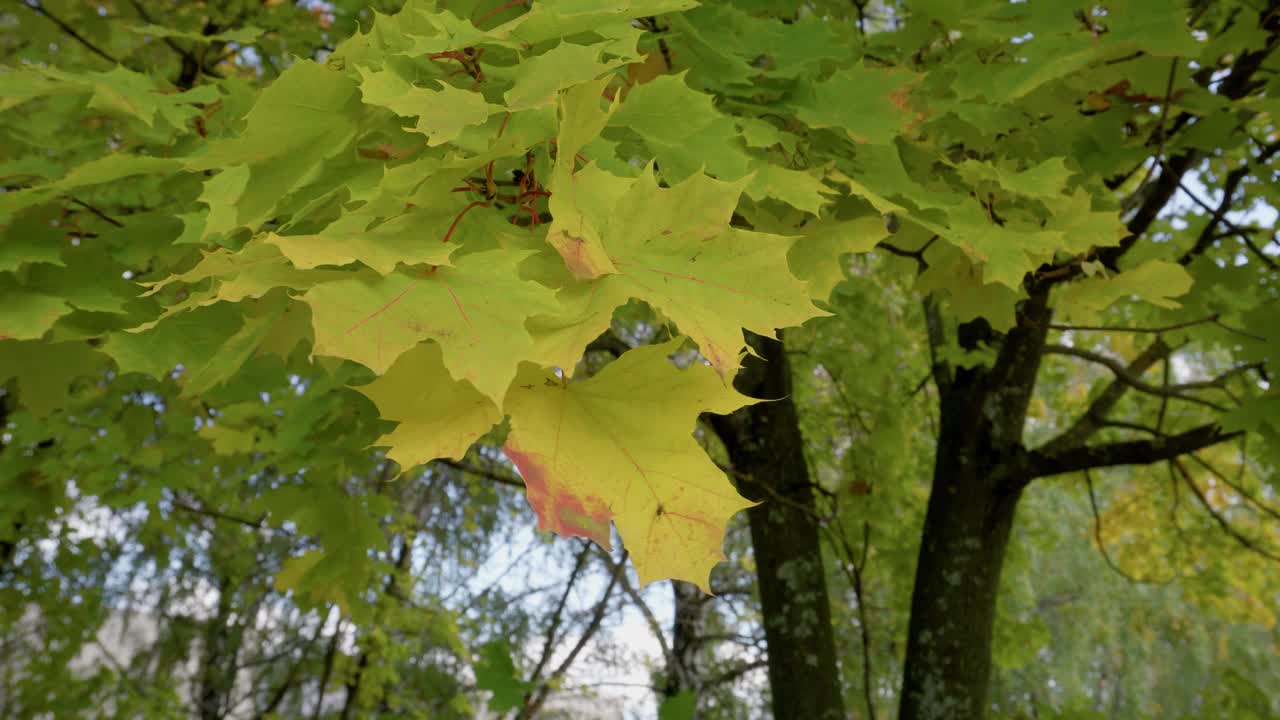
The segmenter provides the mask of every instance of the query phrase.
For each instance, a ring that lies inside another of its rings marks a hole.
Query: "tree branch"
[[[437,464],[452,468],[468,474],[474,475],[497,484],[522,489],[526,486],[520,479],[502,475],[491,470],[467,463],[445,458],[433,461]]]
[[[1171,461],[1188,487],[1199,502],[1221,528],[1225,532],[1243,547],[1265,558],[1275,561],[1280,563],[1280,556],[1262,547],[1239,532],[1218,512],[1214,508],[1200,489],[1195,483],[1189,472],[1183,464],[1175,458]]]
[[[1089,331],[1112,332],[1143,334],[1159,334],[1183,329],[1204,324],[1213,324],[1229,332],[1254,340],[1264,342],[1268,339],[1225,324],[1221,321],[1219,312],[1201,318],[1163,326],[1147,328],[1141,327],[1086,325],[1048,324],[1050,329],[1060,331]]]
[[[1228,220],[1226,216],[1234,203],[1236,194],[1240,184],[1252,169],[1252,162],[1265,163],[1280,150],[1280,142],[1266,147],[1258,156],[1231,170],[1223,181],[1223,199],[1215,209],[1188,189],[1179,176],[1177,187],[1195,203],[1210,214],[1209,221],[1201,232],[1195,244],[1178,259],[1179,264],[1186,265],[1208,250],[1219,237],[1217,230],[1219,225],[1223,225],[1249,242],[1243,231]]]
[[[1029,479],[1105,467],[1149,464],[1174,458],[1242,436],[1244,431],[1223,432],[1216,423],[1199,426],[1178,434],[1143,440],[1124,441],[1097,445],[1087,445],[1074,447],[1052,454],[1047,454],[1039,450],[1028,452]]]
[[[951,368],[949,364],[939,358],[939,352],[946,343],[945,331],[937,298],[931,294],[922,299],[930,354],[931,371],[940,396],[944,396],[951,390]]]
[[[65,33],[77,41],[83,46],[100,57],[115,65],[121,64],[118,60],[80,34],[68,24],[48,11],[39,0],[14,0],[20,5],[44,17],[57,26]]]
[[[589,541],[583,541],[582,546],[575,560],[575,564],[567,581],[552,615],[551,621],[547,630],[539,660],[528,678],[530,682],[537,682],[542,671],[551,658],[567,602],[579,576],[586,565],[592,546]]]
[[[575,644],[566,657],[548,677],[546,681],[539,684],[538,690],[526,703],[517,716],[521,720],[525,720],[537,716],[555,681],[566,673],[586,645],[600,628],[608,609],[609,600],[621,576],[625,571],[628,552],[624,550],[618,563],[613,567],[609,583],[595,607],[590,620]]]
[[[1188,391],[1221,387],[1221,382],[1227,377],[1238,373],[1242,368],[1235,369],[1224,376],[1215,380],[1173,385],[1164,388],[1146,383],[1118,361],[1104,355],[1074,347],[1050,344],[1045,346],[1044,352],[1050,354],[1069,355],[1105,366],[1120,380],[1134,389],[1154,396],[1178,399],[1203,405],[1224,413],[1227,408],[1208,400],[1184,393]]]
[[[1086,480],[1088,496],[1094,521],[1094,539],[1107,566],[1121,577],[1134,584],[1166,585],[1176,579],[1176,573],[1170,578],[1163,580],[1156,580],[1136,577],[1127,572],[1116,563],[1110,555],[1104,542],[1103,535],[1102,520],[1097,501],[1092,475],[1087,469],[1084,474]]]
[[[1041,446],[1040,451],[1048,455],[1053,455],[1072,447],[1080,446],[1100,428],[1105,426],[1107,414],[1122,397],[1131,385],[1117,376],[1090,405],[1083,415],[1079,416],[1071,426]],[[1150,345],[1124,369],[1127,377],[1138,378],[1160,359],[1166,357],[1173,350],[1158,337],[1155,342]]]

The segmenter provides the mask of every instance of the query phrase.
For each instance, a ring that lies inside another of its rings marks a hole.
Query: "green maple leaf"
[[[384,277],[368,271],[351,273],[346,278],[317,285],[301,298],[312,307],[316,354],[350,358],[383,375],[400,355],[424,340],[437,340],[443,351],[444,363],[453,377],[468,380],[486,396],[499,403],[521,359],[528,354],[533,341],[522,326],[529,315],[552,312],[557,308],[552,291],[539,284],[521,279],[517,268],[530,253],[499,250],[471,253],[455,260],[455,264],[428,269],[399,270]]]
[[[278,288],[304,290],[318,283],[344,277],[346,273],[330,270],[301,270],[293,266],[277,247],[266,242],[254,241],[237,252],[222,248],[211,251],[202,251],[202,259],[188,271],[172,275],[153,283],[146,283],[150,288],[146,295],[155,295],[174,283],[197,284],[210,281],[204,289],[188,289],[184,300],[168,307],[156,319],[133,328],[133,332],[147,330],[170,316],[196,308],[223,302],[236,302],[264,297]]]
[[[598,218],[602,211],[612,205],[625,189],[625,180],[606,173],[598,173],[589,181],[582,181],[575,170],[578,154],[589,141],[599,135],[607,123],[613,108],[601,108],[601,96],[608,79],[578,85],[561,95],[557,155],[549,188],[552,194],[549,200],[553,221],[546,240],[561,253],[574,276],[584,280],[617,270],[609,260],[601,242]]]
[[[41,206],[18,213],[0,232],[0,271],[11,272],[32,263],[44,263],[63,265],[62,251],[66,243],[64,239],[65,231],[57,226],[58,209],[48,206]]]
[[[465,127],[482,123],[491,115],[501,111],[502,107],[488,103],[480,93],[460,89],[446,83],[440,83],[440,88],[435,90],[418,87],[410,84],[392,70],[375,71],[360,67],[362,79],[360,89],[365,103],[382,106],[401,116],[418,118],[414,130],[427,136],[429,145],[436,146],[456,139]]]
[[[606,44],[602,43],[586,46],[569,43],[561,43],[551,50],[528,59],[520,64],[514,78],[514,85],[505,93],[504,98],[507,108],[513,112],[543,106],[554,106],[559,91],[593,80],[609,70],[623,64],[619,59],[601,63],[600,58]]]
[[[1062,312],[1067,321],[1087,324],[1096,322],[1102,311],[1121,298],[1135,296],[1157,307],[1173,309],[1181,306],[1171,298],[1186,294],[1193,285],[1193,278],[1181,264],[1158,260],[1149,260],[1136,267],[1110,277],[1095,277],[1083,279],[1064,287],[1058,295],[1056,305]]]
[[[752,164],[753,170],[750,183],[744,189],[748,196],[756,200],[772,198],[817,216],[827,201],[825,194],[834,192],[811,172],[787,169],[768,162],[756,162]]]
[[[219,303],[181,313],[151,324],[141,331],[113,333],[103,347],[103,352],[112,357],[122,371],[142,373],[154,377],[163,377],[179,366],[183,368],[181,379],[185,394],[199,394],[232,379],[248,359],[256,353],[283,320],[286,306],[282,297],[276,296],[259,301],[249,300],[242,306],[230,303]]]
[[[325,265],[341,266],[360,262],[384,275],[392,272],[398,264],[411,265],[425,264],[440,265],[448,264],[449,255],[459,247],[455,243],[441,242],[461,209],[445,206],[443,213],[433,210],[408,212],[388,219],[369,230],[369,226],[376,218],[361,212],[344,215],[323,230],[313,234],[283,235],[268,233],[263,241],[275,246],[298,268],[310,269]]]
[[[615,524],[643,583],[665,578],[683,579],[707,589],[711,567],[725,558],[721,548],[726,524],[735,513],[753,504],[740,496],[691,435],[701,412],[726,414],[753,401],[727,386],[711,368],[697,363],[681,371],[667,359],[681,341],[630,350],[591,379],[566,384],[553,373],[524,364],[505,402],[513,426],[505,450],[525,480],[529,502],[539,517],[539,528],[565,536],[586,537],[609,549],[611,521]]]
[[[493,694],[487,705],[492,712],[502,713],[520,706],[524,703],[526,695],[534,686],[530,683],[522,681],[512,661],[510,648],[505,640],[486,643],[480,650],[480,661],[475,664],[476,686]]]
[[[293,64],[263,91],[245,118],[247,128],[236,137],[210,142],[206,151],[187,160],[186,167],[193,170],[223,169],[222,173],[207,182],[222,182],[227,185],[213,193],[206,189],[207,202],[214,211],[224,213],[227,219],[209,222],[211,232],[240,227],[254,227],[270,217],[280,201],[291,191],[314,178],[325,161],[347,150],[356,135],[359,104],[357,86],[349,77],[310,61],[300,61]]]
[[[71,313],[73,309],[63,298],[19,286],[10,274],[2,274],[0,278],[0,340],[14,339],[28,340],[41,338],[62,317]]]
[[[849,253],[864,253],[873,250],[880,241],[890,237],[884,219],[879,215],[866,215],[846,220],[829,218],[808,223],[800,230],[801,236],[793,245],[788,255],[789,266],[796,276],[808,283],[811,297],[818,300],[827,300],[835,286],[846,278],[838,259]]]
[[[7,340],[0,342],[0,383],[17,378],[19,403],[38,418],[43,418],[66,406],[71,396],[71,383],[76,378],[100,372],[108,359],[85,342],[66,342],[54,343]]]
[[[529,12],[512,22],[519,24],[509,31],[511,36],[531,45],[555,38],[569,36],[606,27],[627,24],[630,20],[686,10],[697,4],[692,0],[577,0],[551,0],[532,4]]]
[[[170,173],[181,168],[182,162],[172,159],[122,153],[113,153],[77,166],[61,178],[51,183],[17,191],[0,193],[0,215],[20,210],[50,199],[82,188],[115,182],[132,176]]]
[[[839,71],[826,80],[811,86],[808,96],[795,102],[797,117],[814,128],[833,127],[843,129],[854,141],[878,144],[889,143],[923,119],[924,114],[911,94],[924,76],[902,69],[870,67],[864,65]]]
[[[695,91],[686,84],[686,73],[675,75],[663,75],[632,89],[610,120],[612,126],[628,129],[643,138],[668,182],[678,182],[702,169],[723,179],[737,180],[747,172],[748,161],[733,120],[714,109],[710,95]]]
[[[426,341],[401,354],[390,368],[373,382],[356,388],[376,405],[382,418],[398,422],[397,428],[379,438],[374,444],[388,448],[387,456],[405,469],[439,458],[461,459],[473,443],[503,418],[494,403],[466,381],[455,381],[444,366],[440,345]]]

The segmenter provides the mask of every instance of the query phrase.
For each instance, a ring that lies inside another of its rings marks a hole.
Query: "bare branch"
[[[446,458],[434,460],[434,463],[455,469],[501,485],[522,489],[526,486],[519,478],[507,476],[485,468],[467,463]]]
[[[1268,146],[1255,158],[1235,168],[1228,173],[1223,183],[1223,198],[1215,209],[1188,188],[1179,176],[1176,187],[1210,215],[1209,221],[1201,232],[1195,244],[1178,259],[1179,264],[1186,265],[1209,249],[1220,236],[1217,231],[1220,224],[1252,244],[1243,230],[1229,221],[1226,216],[1234,203],[1239,186],[1252,170],[1252,162],[1265,163],[1280,150],[1280,142]]]
[[[109,216],[105,213],[97,208],[83,201],[67,195],[67,197],[71,202],[84,208],[104,221],[116,227],[121,228],[125,227],[123,223]]]
[[[617,573],[623,590],[640,611],[658,644],[661,652],[670,671],[679,677],[681,687],[691,687],[683,667],[673,652],[660,623],[648,605],[635,587],[631,585],[625,574],[625,569],[618,568],[609,554],[601,548],[597,548],[598,553],[613,573]]]
[[[96,45],[80,34],[71,26],[47,10],[39,0],[14,0],[15,2],[44,17],[57,26],[64,32],[90,51],[114,65],[120,65],[119,60]]]
[[[1116,377],[1090,405],[1086,411],[1067,429],[1041,446],[1040,451],[1052,455],[1068,448],[1081,445],[1099,429],[1106,424],[1106,415],[1123,396],[1131,385]],[[1173,350],[1158,337],[1155,342],[1149,346],[1124,369],[1129,378],[1140,378],[1154,363],[1168,355]]]
[[[554,684],[567,672],[583,649],[599,629],[607,612],[610,598],[625,569],[628,552],[624,550],[618,563],[613,567],[609,583],[594,609],[590,620],[573,647],[565,658],[549,676],[545,682],[540,683],[536,692],[526,703],[517,716],[520,720],[526,720],[536,716]]]
[[[1198,319],[1151,328],[1139,327],[1088,325],[1048,324],[1050,329],[1060,331],[1089,331],[1112,332],[1143,334],[1160,334],[1188,328],[1204,324],[1213,324],[1223,329],[1250,339],[1265,342],[1266,338],[1226,325],[1221,321],[1219,312]]]
[[[1167,585],[1178,577],[1176,573],[1168,579],[1160,580],[1141,578],[1132,575],[1118,565],[1110,555],[1103,538],[1102,520],[1096,497],[1092,475],[1087,469],[1084,473],[1086,480],[1089,501],[1094,521],[1094,539],[1104,561],[1111,570],[1131,583],[1140,584]]]
[[[1030,479],[1111,466],[1148,464],[1172,459],[1242,436],[1243,431],[1223,432],[1217,423],[1199,426],[1181,433],[1144,440],[1123,441],[1103,444],[1078,446],[1052,454],[1047,454],[1038,450],[1029,451],[1027,459]]]
[[[1240,484],[1232,479],[1193,452],[1189,457],[1200,466],[1215,476],[1262,513],[1280,521],[1280,511],[1268,505],[1243,488]]]
[[[1219,388],[1226,376],[1214,380],[1174,385],[1164,388],[1147,383],[1118,361],[1104,355],[1074,347],[1050,344],[1044,347],[1044,353],[1073,356],[1105,366],[1120,380],[1134,389],[1158,397],[1167,397],[1197,403],[1224,413],[1228,409],[1223,406],[1193,395],[1183,394],[1189,391]],[[1229,372],[1227,376],[1236,374],[1246,368],[1238,368]]]
[[[1265,558],[1275,561],[1280,563],[1280,556],[1262,547],[1241,533],[1226,520],[1212,505],[1197,485],[1184,465],[1176,459],[1172,459],[1173,464],[1194,496],[1220,527],[1225,532],[1243,547]]]
[[[552,614],[551,620],[545,636],[539,659],[529,677],[530,682],[536,682],[552,655],[565,608],[570,594],[575,586],[578,578],[585,566],[592,547],[590,542],[584,541],[575,560],[575,564],[566,582],[562,593]]]

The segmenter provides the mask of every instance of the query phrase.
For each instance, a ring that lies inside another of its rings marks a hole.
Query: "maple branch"
[[[933,235],[926,243],[916,250],[906,250],[886,241],[878,241],[875,247],[878,249],[882,249],[894,255],[915,260],[918,268],[918,272],[922,272],[929,267],[928,263],[924,257],[925,252],[939,239],[939,235]]]
[[[1040,451],[1052,455],[1068,448],[1081,445],[1098,430],[1107,424],[1106,415],[1122,397],[1131,386],[1118,377],[1113,380],[1070,427],[1041,446]],[[1167,357],[1172,350],[1160,337],[1140,353],[1125,369],[1126,377],[1139,378],[1153,365],[1162,358]]]
[[[1196,204],[1210,214],[1210,219],[1201,232],[1195,244],[1178,258],[1178,263],[1186,265],[1209,249],[1218,238],[1217,227],[1222,225],[1230,229],[1232,233],[1245,236],[1242,229],[1237,227],[1225,217],[1231,209],[1239,186],[1252,169],[1250,160],[1228,172],[1223,184],[1223,198],[1215,209],[1188,188],[1179,178],[1177,187]],[[1280,150],[1280,143],[1275,143],[1265,148],[1252,162],[1265,163]]]
[[[100,57],[115,65],[121,64],[116,58],[93,43],[83,36],[68,24],[47,10],[39,0],[14,0],[15,2],[44,17],[57,26],[65,33],[77,41],[86,48]]]
[[[1262,547],[1241,533],[1235,528],[1215,509],[1194,481],[1186,467],[1177,458],[1171,458],[1172,463],[1188,487],[1201,505],[1221,528],[1225,532],[1243,547],[1265,558],[1275,561],[1280,563],[1280,556]]]
[[[1092,474],[1087,470],[1083,472],[1086,480],[1088,497],[1093,518],[1094,532],[1094,540],[1106,565],[1118,575],[1133,584],[1167,585],[1177,578],[1176,571],[1170,578],[1163,580],[1147,579],[1134,576],[1119,566],[1110,555],[1103,538],[1102,520],[1097,501]]]
[[[1157,334],[1175,331],[1203,324],[1213,324],[1232,333],[1254,340],[1265,342],[1267,338],[1233,327],[1222,322],[1220,313],[1214,313],[1207,316],[1193,320],[1153,328],[1095,325],[1083,325],[1049,324],[1049,329],[1061,331],[1089,331]]]
[[[1123,465],[1142,465],[1168,460],[1243,436],[1243,431],[1223,432],[1217,423],[1210,423],[1173,435],[1160,436],[1146,440],[1133,440],[1094,445],[1080,445],[1050,454],[1038,449],[1027,452],[1027,478],[1031,479],[1099,468]]]
[[[1165,153],[1166,142],[1169,135],[1164,128],[1168,115],[1168,110],[1173,101],[1173,87],[1175,82],[1178,65],[1181,61],[1180,57],[1175,57],[1171,60],[1167,83],[1166,91],[1160,103],[1161,107],[1160,115],[1156,126],[1152,134],[1159,140],[1154,161],[1148,168],[1148,172],[1139,184],[1139,191],[1145,186],[1155,172],[1156,166],[1162,166]]]
[[[1280,521],[1280,511],[1266,504],[1249,492],[1236,482],[1229,478],[1227,474],[1220,471],[1195,453],[1190,453],[1188,457],[1212,474],[1264,514]]]
[[[1152,185],[1145,185],[1131,198],[1139,198],[1136,213],[1126,224],[1127,234],[1117,245],[1097,248],[1084,257],[1078,257],[1067,263],[1050,267],[1033,275],[1031,281],[1033,285],[1050,286],[1072,280],[1083,274],[1083,260],[1096,260],[1113,273],[1119,271],[1118,262],[1147,231],[1164,209],[1178,188],[1184,175],[1201,157],[1199,150],[1189,149],[1159,164],[1162,170]],[[1259,50],[1242,53],[1219,86],[1217,95],[1238,101],[1254,89],[1253,76],[1267,57],[1280,45],[1280,35],[1273,32],[1269,35],[1265,46]],[[1186,125],[1195,116],[1183,111],[1174,122],[1171,133]],[[1265,27],[1269,19],[1264,13],[1259,24]]]
[[[173,508],[191,514],[234,523],[257,530],[282,533],[287,535],[292,534],[287,529],[275,527],[267,523],[267,519],[265,514],[256,520],[216,510],[194,506],[175,499],[170,503]]]
[[[525,484],[519,479],[503,475],[488,469],[467,463],[444,458],[433,461],[437,464],[452,468],[468,474],[474,475],[498,484],[521,489],[525,489]]]
[[[689,687],[688,678],[683,666],[676,657],[656,616],[635,587],[628,581],[623,570],[619,575],[621,585],[623,590],[640,611],[646,623],[657,642],[669,669],[678,679],[681,687]],[[597,548],[597,552],[612,572],[619,573],[620,569],[615,564],[611,556],[601,548]]]
[[[939,351],[946,345],[945,331],[938,302],[932,293],[923,298],[923,305],[930,356],[930,366],[935,384],[938,388],[940,396],[948,393],[951,388],[951,379],[952,373],[950,365],[946,361],[939,359]]]
[[[1251,366],[1236,368],[1219,378],[1209,381],[1201,381],[1163,387],[1155,386],[1145,382],[1127,367],[1116,360],[1101,354],[1069,346],[1049,344],[1044,347],[1044,353],[1073,356],[1105,366],[1120,380],[1134,389],[1154,396],[1178,399],[1203,405],[1223,413],[1227,408],[1211,401],[1192,395],[1183,394],[1188,391],[1215,388],[1221,388],[1221,383],[1228,377],[1251,368]]]
[[[539,660],[530,674],[530,682],[535,682],[550,659],[569,596],[575,585],[578,578],[585,566],[592,547],[590,541],[583,541],[579,552],[576,557],[574,566],[566,582],[562,593],[553,611],[550,623],[546,633]]]
[[[757,661],[746,662],[708,679],[703,682],[703,687],[712,687],[735,681],[742,676],[759,669],[767,668],[768,664],[767,660],[755,660]]]
[[[629,553],[625,549],[618,563],[614,566],[609,583],[594,609],[590,620],[575,644],[566,657],[539,687],[535,696],[528,701],[517,716],[518,720],[527,720],[537,715],[556,680],[563,676],[571,666],[586,645],[600,628],[608,609],[608,602],[624,570]],[[587,550],[591,546],[587,542]]]
[[[84,208],[104,221],[118,228],[125,228],[123,223],[111,217],[99,209],[77,198],[68,195],[67,198],[71,202]]]

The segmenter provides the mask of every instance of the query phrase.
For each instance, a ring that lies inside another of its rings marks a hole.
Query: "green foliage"
[[[1034,448],[1072,426],[1154,334],[1181,353],[1138,369],[1096,441],[1159,440],[1208,423],[1240,438],[1176,463],[1099,475],[1104,500],[1057,487],[1020,521],[1029,547],[1012,551],[995,650],[1004,715],[1049,678],[1063,687],[1042,712],[1084,718],[1102,704],[1090,663],[1133,677],[1137,660],[1095,644],[1173,667],[1179,657],[1122,616],[1157,611],[1197,646],[1183,669],[1203,682],[1179,695],[1166,678],[1142,686],[1188,717],[1202,701],[1244,718],[1274,714],[1264,659],[1230,672],[1227,661],[1275,644],[1274,581],[1254,551],[1278,547],[1273,478],[1280,463],[1280,397],[1270,379],[1280,353],[1274,232],[1276,127],[1275,11],[1240,2],[1013,3],[994,0],[777,4],[645,0],[329,3],[312,11],[289,2],[111,3],[32,0],[0,9],[0,377],[6,438],[0,446],[0,538],[6,627],[23,621],[15,606],[111,608],[120,566],[181,583],[202,572],[226,584],[208,627],[264,603],[289,617],[291,638],[335,638],[328,653],[300,654],[296,673],[348,683],[361,710],[427,717],[466,716],[464,623],[443,602],[414,606],[404,559],[425,525],[420,509],[460,491],[475,500],[438,539],[482,546],[503,513],[523,513],[441,468],[516,468],[540,527],[610,548],[615,528],[642,582],[675,578],[709,590],[736,512],[751,505],[706,451],[700,413],[726,414],[756,402],[729,387],[747,349],[742,335],[787,329],[813,476],[831,498],[831,573],[841,587],[858,553],[840,537],[864,537],[870,607],[907,608],[936,430],[934,382],[1002,361],[997,342],[962,342],[960,326],[1017,334],[1030,291],[1043,288],[1055,313],[1024,440]],[[1087,537],[1143,578],[1172,577],[1176,590],[1139,595],[1084,641],[1069,632],[1127,585],[1100,585],[1060,613],[1043,609],[1057,562],[1084,576],[1101,572]],[[46,627],[32,676],[77,687],[58,699],[70,713],[118,678],[148,678],[129,666],[76,685],[63,666],[95,631],[88,612]],[[518,674],[514,644],[483,642],[474,678],[500,713],[542,686]],[[127,540],[89,541],[65,522],[89,498],[128,520]],[[116,712],[163,716],[180,682],[161,677]],[[877,666],[896,666],[906,611],[883,612]],[[1235,630],[1221,653],[1188,626],[1202,613]],[[661,717],[690,717],[708,695],[675,694]],[[1042,645],[1055,646],[1072,669],[1036,674]],[[1113,702],[1134,717],[1167,710],[1144,699]],[[437,705],[399,694],[416,681],[438,689]],[[840,627],[861,627],[867,618],[837,602]],[[353,646],[336,649],[343,622],[363,628]],[[42,707],[33,688],[14,707]]]

